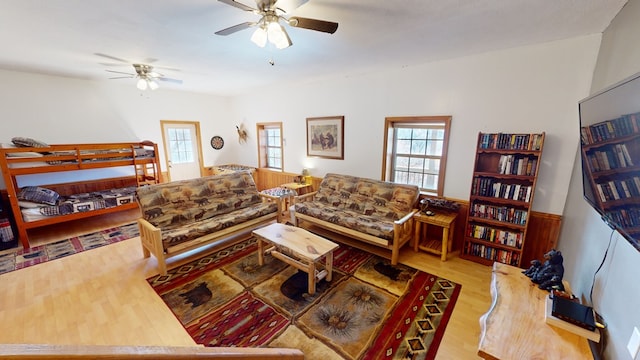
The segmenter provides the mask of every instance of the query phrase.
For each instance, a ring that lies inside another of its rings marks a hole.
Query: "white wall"
[[[547,213],[562,214],[568,188],[578,137],[577,101],[587,96],[600,39],[599,35],[590,36],[501,51],[376,73],[326,79],[316,82],[260,89],[233,99],[234,114],[238,122],[242,121],[255,134],[255,124],[260,122],[283,121],[285,142],[284,171],[299,172],[305,167],[311,168],[312,175],[321,177],[328,172],[346,173],[380,179],[384,122],[386,116],[453,115],[444,193],[449,198],[468,199],[478,132],[547,132],[547,137],[533,209]],[[345,160],[306,158],[306,117],[345,115]],[[257,165],[255,135],[241,154],[241,163]]]
[[[563,216],[564,221],[561,233],[559,247],[565,256],[565,277],[573,286],[573,291],[588,300],[592,284],[594,284],[593,299],[593,306],[603,317],[608,326],[606,331],[607,343],[605,359],[631,359],[625,347],[631,335],[634,326],[640,327],[640,310],[637,305],[640,297],[640,283],[638,277],[640,254],[622,237],[608,227],[583,199],[582,191],[581,165],[579,156],[576,152],[568,199]],[[594,93],[620,81],[640,71],[640,49],[636,44],[640,36],[640,0],[630,0],[604,32],[590,91]],[[604,265],[594,278],[596,270],[604,258],[611,237],[611,247],[608,251]]]
[[[172,91],[162,89],[143,92],[136,89],[134,82],[117,81],[101,82],[0,70],[0,114],[2,126],[0,142],[7,143],[15,136],[30,137],[52,144],[74,143],[117,142],[148,140],[158,143],[161,156],[161,168],[166,171],[165,159],[160,124],[160,120],[187,120],[200,122],[203,140],[204,165],[234,162],[233,152],[218,152],[207,145],[212,135],[221,135],[227,138],[235,137],[235,128],[229,124],[230,112],[229,100],[224,97]],[[51,176],[45,183],[72,181],[62,176]]]

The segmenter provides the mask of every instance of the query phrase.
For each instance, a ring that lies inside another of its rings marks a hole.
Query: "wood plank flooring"
[[[146,345],[167,346],[194,346],[194,342],[171,312],[146,282],[146,278],[157,274],[155,258],[143,259],[138,237],[13,272],[0,275],[0,344],[54,344],[142,346]],[[478,318],[489,309],[491,300],[490,291],[491,268],[461,259],[452,254],[447,262],[441,262],[438,256],[414,251],[405,245],[399,261],[408,265],[462,284],[462,290],[438,352],[437,359],[475,359],[480,332]],[[30,232],[31,245],[37,245],[133,221],[139,216],[138,210],[133,210],[45,228]]]

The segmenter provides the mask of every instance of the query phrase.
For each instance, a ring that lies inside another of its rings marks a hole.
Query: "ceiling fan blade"
[[[171,82],[177,84],[182,84],[183,82],[182,80],[169,78],[161,77],[157,77],[159,78],[154,78],[154,79],[165,82]]]
[[[215,34],[224,36],[229,35],[234,33],[248,28],[255,25],[257,23],[253,22],[247,22],[239,24],[216,32]]]
[[[131,75],[133,76],[128,76],[112,77],[107,79],[120,79],[129,78],[133,78],[136,76]]]
[[[310,0],[278,0],[277,3],[277,7],[283,11],[285,13],[289,13],[308,2]]]
[[[154,66],[154,69],[161,69],[165,70],[174,71],[180,72],[182,70],[175,68],[168,67],[162,66]]]
[[[109,55],[101,53],[94,53],[94,55],[100,56],[106,58],[117,61],[122,62],[128,64],[129,64],[129,61]]]
[[[112,70],[105,70],[105,71],[118,74],[123,74],[133,76],[137,75],[135,74],[124,72],[116,71]]]
[[[254,12],[257,11],[257,10],[248,6],[233,0],[217,0],[219,1],[226,4],[240,9],[244,11]]]
[[[290,26],[324,32],[334,34],[338,27],[338,23],[321,20],[307,18],[297,17],[291,17],[288,21]]]

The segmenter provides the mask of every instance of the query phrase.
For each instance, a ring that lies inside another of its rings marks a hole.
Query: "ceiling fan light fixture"
[[[251,38],[251,41],[254,42],[257,46],[261,47],[265,47],[267,40],[268,36],[267,32],[264,28],[260,27],[256,29]]]
[[[155,80],[151,79],[152,80],[147,80],[149,87],[152,90],[156,90],[159,86],[157,82]]]
[[[137,81],[137,85],[136,85],[139,90],[143,90],[143,91],[147,89],[148,85],[147,80],[143,78],[141,78]]]
[[[275,44],[278,49],[283,49],[288,47],[292,45],[291,39],[289,37],[287,32],[283,29],[283,35],[276,44]]]
[[[285,30],[279,22],[276,21],[269,23],[267,31],[268,35],[268,40],[273,44],[279,49],[283,49],[288,47],[292,44],[290,39],[288,35]]]

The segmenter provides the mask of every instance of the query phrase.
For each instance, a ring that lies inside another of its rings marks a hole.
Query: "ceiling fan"
[[[244,11],[252,12],[262,17],[256,22],[246,22],[232,26],[216,32],[215,34],[225,36],[251,27],[258,26],[251,39],[257,46],[265,47],[267,40],[275,45],[277,48],[282,49],[291,46],[292,42],[283,26],[280,23],[281,20],[290,26],[323,32],[332,34],[338,29],[338,23],[328,21],[298,17],[284,17],[287,11],[280,7],[277,0],[255,0],[257,9],[250,7],[234,0],[217,0],[223,3],[240,9]],[[293,9],[307,2],[309,0],[296,0]],[[287,0],[279,0],[283,3]]]
[[[153,66],[144,64],[132,64],[135,70],[135,74],[131,73],[117,71],[111,70],[105,70],[108,72],[125,75],[127,76],[122,76],[112,77],[108,79],[136,78],[137,78],[137,88],[141,90],[145,90],[149,87],[152,91],[159,87],[157,81],[173,82],[172,83],[182,84],[182,80],[175,79],[164,77],[164,75],[157,72],[153,71]]]
[[[96,55],[119,61],[120,62],[132,65],[136,73],[133,73],[110,70],[105,70],[108,72],[124,75],[124,76],[112,77],[108,79],[137,78],[137,88],[141,90],[145,90],[149,88],[152,90],[159,88],[158,81],[170,82],[178,84],[182,84],[182,80],[174,79],[165,77],[164,75],[153,70],[155,68],[151,65],[145,64],[131,63],[119,58],[104,54],[96,53]],[[103,64],[106,65],[122,65],[120,64]],[[177,69],[167,68],[171,70],[178,71]],[[155,61],[153,58],[151,61]]]

